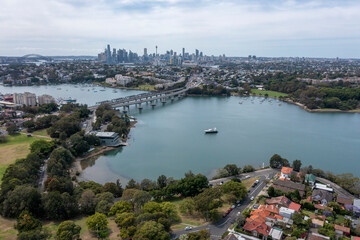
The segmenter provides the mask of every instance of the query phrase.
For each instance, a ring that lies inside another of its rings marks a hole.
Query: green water
[[[294,105],[283,103],[279,106],[276,100],[260,102],[261,98],[219,97],[188,97],[163,105],[159,102],[153,110],[150,106],[143,105],[144,109],[141,113],[135,108],[130,109],[130,114],[138,118],[138,124],[131,131],[129,140],[130,146],[105,154],[97,159],[82,163],[86,167],[81,175],[83,179],[92,180],[102,183],[120,178],[124,184],[129,177],[138,180],[145,178],[156,179],[159,175],[163,174],[177,178],[181,177],[186,171],[190,170],[208,175],[212,175],[215,169],[222,167],[228,163],[235,163],[240,166],[251,164],[255,167],[259,167],[264,161],[267,165],[270,158],[275,152],[290,160],[301,159],[304,165],[312,164],[314,168],[319,168],[337,173],[351,172],[359,176],[358,170],[360,166],[360,114],[330,113],[309,113]],[[23,92],[24,90],[37,93],[64,94],[77,98],[79,102],[93,104],[97,101],[128,95],[140,93],[139,91],[128,91],[107,89],[100,91],[101,87],[89,87],[75,88],[70,85],[62,85],[60,90],[55,90],[60,86],[36,87],[10,88]],[[217,127],[220,133],[212,135],[204,134],[203,129]],[[11,92],[8,88],[0,86],[0,93]]]

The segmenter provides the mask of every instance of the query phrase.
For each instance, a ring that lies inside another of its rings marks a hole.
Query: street
[[[251,202],[250,197],[256,197],[266,185],[265,179],[272,179],[278,172],[278,171],[270,168],[268,169],[260,170],[255,172],[242,174],[238,176],[241,180],[245,179],[245,176],[250,176],[251,178],[256,177],[260,177],[259,182],[255,187],[250,189],[248,196],[241,202],[241,206],[234,209],[229,213],[227,217],[223,218],[217,222],[198,227],[194,227],[193,229],[189,231],[183,230],[177,231],[173,233],[173,238],[176,238],[183,234],[186,234],[190,232],[196,232],[203,229],[207,229],[211,235],[211,239],[215,240],[216,239],[220,239],[223,233],[235,222],[236,216],[238,212],[242,213],[249,205]],[[216,185],[220,184],[220,181],[224,183],[231,180],[232,176],[228,178],[226,178],[215,180],[209,181],[211,184]]]

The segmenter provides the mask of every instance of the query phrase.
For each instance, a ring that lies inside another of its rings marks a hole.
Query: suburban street
[[[215,240],[220,239],[223,233],[234,223],[238,213],[244,211],[248,207],[251,202],[250,198],[253,197],[255,198],[262,190],[266,184],[265,179],[272,179],[278,172],[278,171],[270,168],[268,169],[261,170],[250,173],[245,173],[238,176],[243,181],[247,175],[251,178],[260,177],[259,182],[255,187],[250,189],[247,197],[241,202],[241,206],[236,208],[231,211],[227,217],[223,218],[217,222],[198,227],[195,227],[191,230],[186,231],[186,230],[177,231],[173,233],[173,238],[176,238],[183,234],[186,234],[190,232],[196,232],[203,229],[207,229],[211,235],[211,239]],[[209,183],[214,185],[218,185],[222,182],[224,183],[231,180],[232,176],[227,178],[225,178],[209,181]]]

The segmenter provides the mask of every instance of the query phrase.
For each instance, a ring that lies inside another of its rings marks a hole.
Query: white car
[[[192,230],[192,227],[188,226],[186,227],[185,228],[186,231]]]
[[[253,195],[250,199],[251,201],[254,200],[254,196]]]
[[[236,208],[236,205],[232,205],[231,207],[232,209]]]

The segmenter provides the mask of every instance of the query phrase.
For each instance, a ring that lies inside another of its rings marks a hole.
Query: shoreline
[[[72,164],[69,170],[70,172],[70,177],[76,176],[77,178],[76,174],[77,172],[81,173],[78,175],[80,176],[83,171],[81,164],[82,161],[90,159],[102,155],[107,152],[110,151],[118,149],[119,147],[123,147],[124,146],[114,147],[104,146],[100,146],[100,147],[91,152],[86,155],[85,156],[76,158],[74,162]],[[136,120],[132,122],[130,122],[129,131],[130,134],[131,129],[136,127],[137,120],[136,122]],[[123,138],[123,143],[126,143],[129,138],[129,134],[127,134],[127,136]]]

